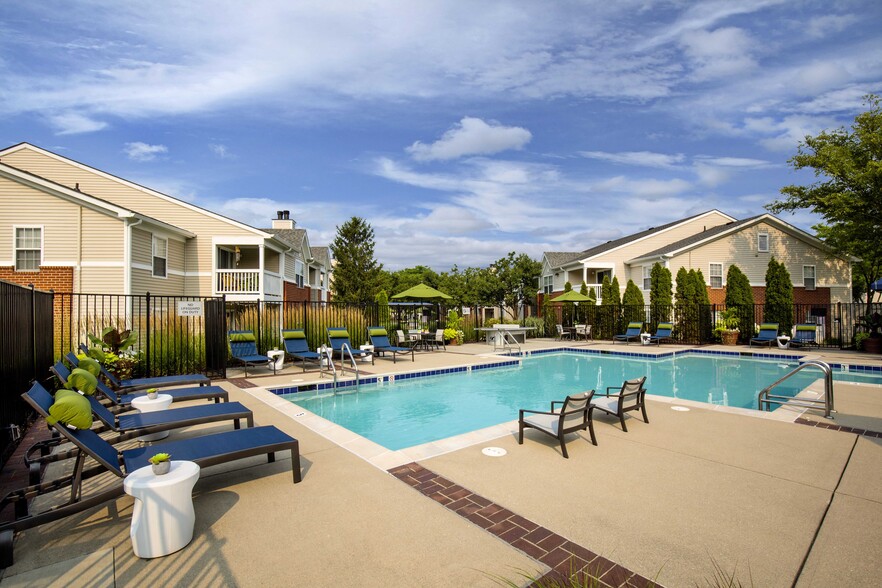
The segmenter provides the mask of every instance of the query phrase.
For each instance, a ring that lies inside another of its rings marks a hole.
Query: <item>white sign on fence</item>
[[[177,315],[181,317],[203,317],[203,305],[201,301],[179,301],[177,304]]]

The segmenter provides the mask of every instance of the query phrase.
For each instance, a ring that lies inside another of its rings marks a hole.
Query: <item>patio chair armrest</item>
[[[565,401],[551,401],[551,411],[552,413],[555,412],[555,404],[558,404],[563,405]]]
[[[607,386],[606,391],[603,395],[607,397],[611,396],[610,395],[610,390],[615,390],[619,391],[621,390],[621,386],[611,386],[613,387],[608,387]]]
[[[519,420],[522,420],[525,413],[537,414],[550,415],[555,415],[556,413],[544,411],[531,410],[525,409],[519,409]]]

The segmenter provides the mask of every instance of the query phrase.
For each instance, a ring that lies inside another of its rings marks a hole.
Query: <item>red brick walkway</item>
[[[581,578],[586,575],[598,579],[600,588],[617,587],[649,587],[657,584],[499,505],[415,463],[411,463],[389,470],[391,474],[420,492],[518,549],[527,555],[551,567],[552,571],[541,579],[546,580],[555,577],[565,579],[574,574]]]

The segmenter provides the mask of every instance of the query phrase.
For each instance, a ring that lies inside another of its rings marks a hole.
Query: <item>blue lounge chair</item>
[[[749,345],[751,346],[755,343],[758,345],[765,345],[769,346],[777,340],[779,323],[763,323],[760,327],[760,331],[758,336],[751,339]]]
[[[302,364],[303,371],[306,372],[306,362],[313,362],[319,365],[320,359],[320,355],[316,352],[309,349],[307,339],[304,331],[299,329],[287,330],[282,329],[281,333],[285,354],[293,359],[300,360]]]
[[[350,337],[345,327],[335,327],[327,329],[328,336],[332,351],[332,357],[339,356],[342,364],[345,356],[351,353],[353,358],[358,358],[365,357],[369,354],[366,351],[358,349],[354,349],[350,341]],[[344,345],[348,348],[348,352],[344,352]],[[373,355],[371,355],[371,363],[374,363]]]
[[[659,323],[655,334],[649,337],[649,342],[659,345],[663,341],[671,341],[672,337],[673,323]]]
[[[368,327],[368,333],[371,343],[374,347],[374,353],[383,356],[388,352],[392,354],[393,363],[396,362],[397,355],[402,354],[410,354],[413,362],[414,360],[414,350],[411,346],[410,348],[395,346],[391,344],[386,329],[382,327],[374,326],[376,327]]]
[[[14,533],[55,521],[91,508],[123,495],[122,479],[129,472],[148,465],[148,458],[159,452],[169,453],[177,460],[191,460],[203,468],[240,459],[266,454],[269,462],[275,462],[275,452],[290,450],[294,484],[301,481],[299,445],[298,441],[272,426],[253,427],[119,451],[92,430],[74,430],[56,422],[54,429],[79,449],[73,473],[58,479],[10,492],[0,501],[0,508],[14,504],[15,520],[0,524],[0,561],[7,566],[12,564]],[[28,501],[37,496],[47,494],[67,487],[71,487],[69,501],[32,515],[28,511]],[[41,415],[48,416],[54,398],[39,383],[35,383],[29,391],[22,395],[23,399]],[[102,484],[97,494],[87,497],[82,496],[82,480],[109,471],[120,478],[118,483]],[[93,458],[99,465],[86,470],[84,466],[88,457]]]
[[[211,386],[197,386],[184,388],[162,389],[162,393],[172,395],[172,402],[186,401],[202,399],[209,399],[218,402],[226,402],[230,399],[228,392],[219,386],[213,385]],[[137,393],[122,393],[118,394],[98,379],[98,391],[114,404],[118,406],[129,405],[133,399],[144,396],[147,390],[141,390]],[[62,382],[66,382],[69,372],[62,362],[57,362],[51,369],[59,378]],[[79,359],[72,352],[65,355],[65,358],[71,366],[75,367],[79,366]]]
[[[637,321],[635,322],[630,322],[626,331],[624,334],[615,335],[613,338],[613,344],[617,341],[624,341],[627,343],[633,340],[640,340],[640,336],[643,326],[642,322]]]
[[[153,388],[160,388],[174,386],[184,386],[192,384],[196,384],[202,386],[207,386],[211,384],[211,380],[203,374],[185,374],[121,380],[111,373],[101,364],[101,369],[103,377],[109,382],[110,386],[116,390],[127,392],[133,392]],[[79,348],[87,355],[89,354],[89,348],[84,344],[80,344]]]
[[[232,358],[243,365],[245,370],[245,375],[247,378],[247,368],[250,366],[264,366],[272,368],[274,374],[276,373],[275,362],[267,356],[259,353],[256,344],[256,340],[253,332],[242,330],[235,330],[228,333]]]
[[[814,324],[800,324],[795,327],[794,337],[790,341],[790,347],[798,347],[819,346],[816,336],[818,325]]]

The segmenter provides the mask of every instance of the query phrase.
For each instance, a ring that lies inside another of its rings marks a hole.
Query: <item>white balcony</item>
[[[260,270],[244,269],[220,269],[215,271],[214,283],[216,296],[225,295],[231,300],[259,300],[261,295],[261,274]],[[282,300],[283,294],[281,276],[276,273],[264,271],[263,276],[263,300]]]

